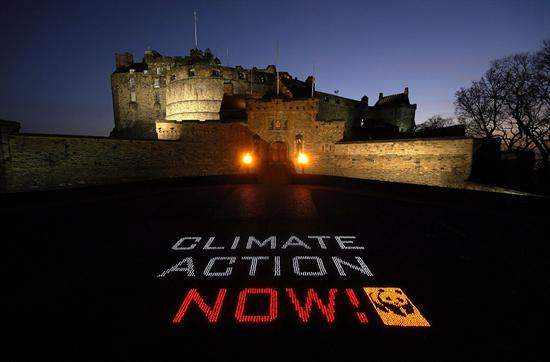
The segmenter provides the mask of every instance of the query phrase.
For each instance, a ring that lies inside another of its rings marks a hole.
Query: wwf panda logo
[[[416,327],[430,327],[430,323],[425,319],[416,307],[404,293],[400,288],[380,287],[365,287],[364,290],[384,324],[389,326]]]
[[[370,298],[377,308],[382,311],[388,313],[393,313],[405,317],[411,314],[415,314],[415,309],[413,305],[410,301],[404,294],[401,290],[397,289],[387,289],[379,288],[374,292],[370,293]]]

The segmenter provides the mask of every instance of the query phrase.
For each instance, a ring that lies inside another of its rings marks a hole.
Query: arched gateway
[[[271,143],[270,148],[269,154],[270,156],[270,161],[278,163],[283,163],[288,161],[288,148],[287,144],[282,141],[276,141]]]

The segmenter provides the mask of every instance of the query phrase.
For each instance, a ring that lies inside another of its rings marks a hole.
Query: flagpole
[[[279,91],[280,87],[279,82],[279,70],[278,66],[279,54],[279,43],[277,40],[276,47],[276,68],[277,86],[277,98],[279,95]]]
[[[314,86],[316,78],[315,77],[315,63],[313,63],[313,78],[311,88],[311,96],[313,99],[314,95]]]
[[[197,27],[197,20],[196,13],[195,11],[193,12],[194,16],[194,31],[195,45],[195,49],[198,49],[198,44]]]

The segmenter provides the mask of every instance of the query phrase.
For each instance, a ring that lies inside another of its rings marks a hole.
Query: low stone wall
[[[182,125],[181,141],[127,140],[96,137],[19,134],[8,124],[1,130],[0,159],[0,192],[10,192],[36,190],[171,177],[231,174],[244,173],[240,161],[243,153],[252,150],[253,133],[244,123],[202,122],[187,122]],[[474,140],[469,138],[442,138],[431,139],[392,140],[342,143],[306,144],[305,152],[309,154],[311,162],[305,169],[306,173],[330,175],[448,187],[462,187],[470,175]],[[317,130],[321,136],[324,131],[322,125]],[[330,135],[337,125],[330,124]],[[295,169],[300,172],[299,166]]]
[[[440,139],[418,139],[336,143],[334,149],[328,161],[312,169],[314,173],[358,178],[397,182],[450,187],[462,187],[470,175],[472,166],[472,159],[474,144],[474,138],[442,138]]]
[[[185,142],[175,141],[127,140],[93,137],[20,134],[7,135],[7,143],[3,157],[1,192],[8,192],[51,189],[93,184],[100,184],[170,177],[231,174],[240,173],[240,157],[244,151],[242,147],[251,137],[244,126],[230,124],[217,124],[214,128],[210,125],[202,130],[215,128],[217,132],[207,132],[194,138],[190,136]]]

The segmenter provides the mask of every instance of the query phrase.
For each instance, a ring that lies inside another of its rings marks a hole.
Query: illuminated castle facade
[[[147,50],[141,62],[135,62],[131,53],[116,54],[116,68],[111,77],[115,126],[110,136],[114,138],[176,140],[184,140],[201,130],[202,125],[209,123],[208,132],[215,132],[214,124],[233,123],[241,125],[251,130],[253,147],[257,154],[270,159],[289,159],[307,145],[309,152],[330,152],[337,141],[375,138],[379,135],[405,133],[413,130],[416,105],[409,102],[407,87],[403,93],[385,96],[381,92],[376,103],[371,107],[367,96],[358,101],[315,90],[315,78],[310,76],[304,81],[293,78],[288,72],[277,72],[276,66],[270,65],[263,69],[223,66],[210,50],[192,49],[189,56],[164,56],[153,50]]]
[[[474,150],[478,147],[472,138],[457,136],[442,138],[423,138],[413,132],[416,104],[410,104],[408,88],[401,93],[388,96],[380,95],[372,107],[367,97],[355,100],[316,90],[314,77],[298,80],[270,65],[263,69],[225,66],[208,50],[193,49],[187,57],[165,57],[154,51],[147,51],[141,62],[135,62],[130,53],[116,54],[116,68],[111,77],[115,125],[109,137],[19,133],[19,122],[0,121],[0,193],[60,188],[153,179],[255,173],[260,181],[287,180],[290,173],[300,171],[307,174],[345,177],[448,187],[464,187],[471,174]]]

